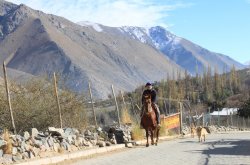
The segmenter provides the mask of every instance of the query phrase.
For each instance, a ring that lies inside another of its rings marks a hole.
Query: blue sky
[[[240,62],[243,63],[250,60],[250,0],[157,0],[76,0],[8,0],[11,2],[18,4],[23,3],[35,9],[62,16],[74,22],[85,21],[94,22],[109,26],[123,26],[125,25],[146,27],[159,25],[165,27],[174,34],[187,39],[209,50],[227,55]]]

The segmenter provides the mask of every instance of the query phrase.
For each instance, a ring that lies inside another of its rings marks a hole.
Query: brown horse
[[[150,133],[151,139],[151,144],[154,145],[154,144],[157,145],[159,133],[159,128],[157,126],[156,115],[155,110],[152,105],[151,99],[151,95],[145,95],[144,98],[144,102],[142,110],[143,111],[142,114],[141,122],[142,126],[145,130],[146,132],[146,136],[147,140],[146,147],[150,146],[149,145],[148,138]],[[154,138],[156,135],[156,142],[154,142]]]

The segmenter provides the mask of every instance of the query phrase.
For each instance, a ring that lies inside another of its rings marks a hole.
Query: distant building
[[[240,108],[224,108],[220,111],[214,111],[214,112],[209,114],[209,115],[214,116],[223,116],[236,115],[239,109]]]

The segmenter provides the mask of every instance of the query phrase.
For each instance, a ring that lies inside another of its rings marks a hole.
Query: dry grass
[[[128,124],[132,123],[132,118],[127,109],[125,108],[121,110],[121,122],[124,124]]]
[[[159,136],[168,136],[169,134],[168,130],[163,127],[161,127],[159,132]]]
[[[10,135],[7,129],[4,129],[3,138],[4,141],[6,141],[6,145],[4,145],[3,149],[3,153],[6,154],[12,154],[12,147],[13,149],[12,143],[10,137]]]
[[[145,136],[145,132],[144,129],[141,129],[139,124],[133,123],[132,131],[131,135],[133,140],[143,140]]]

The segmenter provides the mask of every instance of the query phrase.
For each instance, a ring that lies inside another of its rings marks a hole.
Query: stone
[[[70,145],[64,140],[65,141],[61,142],[61,147],[68,151],[70,151]]]
[[[5,144],[6,146],[6,141],[5,140],[1,140],[0,138],[0,148],[4,146]]]
[[[103,141],[99,141],[95,144],[98,145],[100,147],[105,147],[106,143]]]
[[[98,144],[97,143],[97,140],[90,140],[90,142],[94,145]]]
[[[17,147],[13,147],[12,150],[12,155],[16,155],[18,152]]]
[[[39,155],[40,149],[36,148],[37,147],[33,147],[31,151],[32,151],[33,155],[36,157]]]
[[[32,128],[31,131],[31,137],[34,137],[32,138],[36,137],[39,133],[37,129],[36,128]]]
[[[83,146],[85,142],[85,139],[82,137],[78,137],[75,141],[75,145],[78,146]]]
[[[4,161],[5,159],[6,164],[8,164],[13,163],[12,159],[12,155],[10,154],[4,154],[3,157]]]
[[[24,152],[25,150],[25,148],[26,144],[23,140],[20,145],[20,147]]]
[[[132,148],[133,146],[133,144],[131,143],[125,143],[125,147]]]
[[[30,136],[29,132],[25,131],[23,136],[25,140],[26,141],[30,139]]]
[[[67,128],[64,130],[65,136],[72,135],[79,135],[79,131],[77,129],[73,128]]]
[[[24,147],[25,151],[30,151],[32,147],[28,144],[24,144],[26,145]]]
[[[53,148],[55,152],[58,152],[60,147],[60,144],[58,143],[54,143]]]
[[[28,154],[29,154],[29,158],[32,159],[35,157],[33,152],[31,151],[29,151]]]
[[[49,127],[48,130],[52,137],[53,136],[62,136],[63,137],[64,136],[64,132],[63,129],[59,128]]]
[[[43,145],[42,141],[38,140],[34,140],[33,143],[35,147],[39,148]]]
[[[18,153],[18,154],[13,156],[12,159],[14,162],[18,162],[22,160],[22,154]]]
[[[76,146],[72,145],[70,146],[71,150],[69,150],[73,152],[78,150],[78,148]]]
[[[40,137],[47,137],[43,132],[39,132],[37,136]]]
[[[116,139],[112,139],[111,141],[110,139],[111,144],[117,144],[117,143]]]
[[[22,159],[25,159],[23,160],[29,159],[29,153],[28,152],[24,152],[22,155]]]
[[[50,136],[47,140],[48,145],[50,146],[48,147],[53,147],[54,143],[54,139],[51,137]]]
[[[41,151],[44,152],[50,150],[48,149],[49,147],[48,148],[44,145],[42,145],[40,148]]]
[[[88,147],[93,147],[93,144],[89,141],[87,141],[84,145]]]
[[[86,130],[84,133],[85,136],[91,136],[92,134],[93,133],[89,130]]]
[[[67,128],[64,130],[65,136],[68,136],[73,134],[73,132],[72,128]]]
[[[106,144],[106,146],[111,146],[112,144],[111,143],[107,141]]]
[[[74,144],[73,135],[68,135],[66,139],[69,144]]]
[[[23,153],[24,151],[24,149],[23,148],[19,146],[18,148],[17,146],[17,150],[19,153]]]
[[[98,127],[97,130],[98,132],[102,132],[102,128],[100,127]]]

